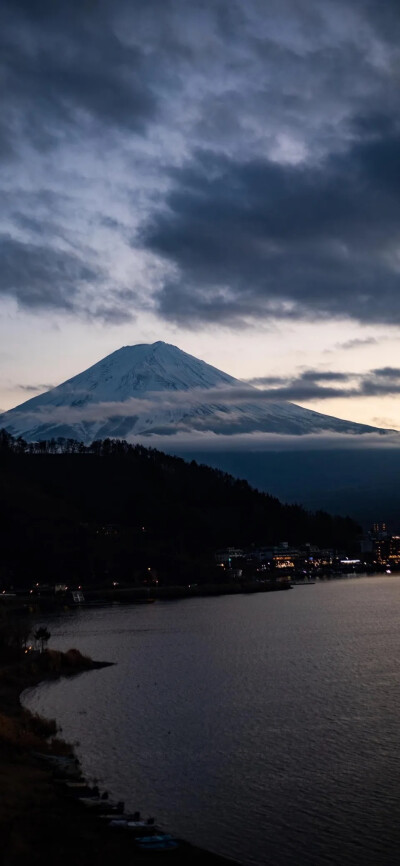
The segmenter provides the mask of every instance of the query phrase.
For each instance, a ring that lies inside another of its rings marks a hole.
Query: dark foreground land
[[[245,482],[211,468],[117,440],[94,443],[87,448],[76,442],[26,444],[0,431],[0,590],[34,590],[34,585],[67,585],[70,589],[120,586],[128,588],[145,587],[167,591],[176,587],[220,585],[221,591],[233,576],[216,562],[215,552],[232,546],[249,551],[277,545],[283,540],[295,548],[308,543],[323,549],[343,551],[350,556],[357,550],[360,527],[350,518],[335,517],[322,512],[310,513],[298,505],[285,505],[273,497],[253,489]],[[258,577],[256,557],[250,556],[250,561],[240,564],[245,582]]]
[[[20,696],[23,690],[38,683],[43,679],[76,674],[82,671],[103,666],[84,658],[74,650],[64,654],[48,651],[33,660],[29,657],[19,662],[0,667],[0,862],[4,866],[25,866],[31,864],[56,863],[60,866],[106,866],[112,863],[122,866],[174,862],[182,864],[196,863],[200,866],[228,866],[234,862],[194,847],[183,841],[177,849],[166,852],[138,852],[130,833],[109,828],[97,816],[85,812],[79,801],[68,797],[62,785],[57,784],[49,767],[35,756],[35,751],[57,754],[71,754],[71,746],[56,737],[55,723],[32,715],[21,707]]]

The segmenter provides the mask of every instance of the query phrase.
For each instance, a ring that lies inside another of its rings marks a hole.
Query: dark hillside
[[[248,484],[222,472],[149,449],[116,441],[95,442],[88,449],[72,441],[29,445],[4,435],[0,440],[0,574],[5,584],[11,577],[16,584],[30,585],[34,580],[81,582],[110,579],[141,581],[149,569],[166,582],[185,582],[188,578],[205,579],[206,567],[212,567],[214,550],[221,547],[275,544],[283,540],[293,544],[307,543],[350,550],[360,528],[349,518],[332,517],[322,512],[312,514],[295,505],[283,505],[275,498],[252,489]]]

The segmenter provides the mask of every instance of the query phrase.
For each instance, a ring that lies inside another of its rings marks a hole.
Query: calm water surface
[[[84,610],[44,621],[53,635],[49,646],[65,649],[74,646],[93,657],[117,662],[116,666],[39,687],[27,694],[25,702],[31,709],[57,718],[67,739],[80,742],[77,750],[87,776],[96,779],[130,807],[153,815],[171,831],[210,849],[239,859],[244,864],[283,866],[315,866],[319,864],[391,866],[400,860],[400,578],[382,576],[331,581],[280,593],[165,602],[151,605]]]

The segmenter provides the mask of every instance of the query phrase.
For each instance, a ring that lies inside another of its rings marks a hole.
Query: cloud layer
[[[335,371],[304,370],[296,376],[290,377],[258,377],[248,380],[250,384],[257,386],[261,389],[259,393],[266,399],[282,399],[302,402],[335,398],[380,397],[400,394],[400,368],[390,367],[384,367],[358,374]]]
[[[400,223],[399,112],[400,10],[397,2],[290,0],[265,4],[262,0],[210,0],[198,5],[181,0],[70,0],[3,0],[0,29],[2,106],[0,122],[0,191],[4,208],[0,226],[0,249],[5,266],[0,281],[0,294],[15,299],[21,307],[88,316],[112,323],[125,322],[141,310],[151,310],[159,317],[194,328],[210,322],[234,325],[274,318],[289,319],[349,318],[366,323],[400,324]]]
[[[119,419],[132,420],[146,435],[155,427],[161,426],[168,435],[217,431],[226,432],[230,428],[230,439],[240,433],[241,428],[263,429],[263,410],[270,406],[278,412],[281,423],[285,424],[285,407],[288,401],[309,401],[334,398],[397,395],[400,391],[400,368],[385,367],[373,370],[368,373],[356,375],[342,372],[305,370],[293,379],[273,377],[258,377],[249,383],[185,390],[164,390],[148,392],[142,397],[131,397],[125,400],[102,402],[92,401],[86,389],[81,393],[74,387],[71,391],[70,403],[56,405],[47,403],[31,406],[31,400],[14,409],[3,418],[3,424],[16,424],[16,430],[21,422],[25,429],[47,425],[70,425],[115,422]],[[29,386],[18,386],[28,392],[38,392],[43,386]],[[357,429],[348,432],[363,432]],[[249,385],[264,386],[254,388]]]
[[[398,241],[400,222],[399,188],[396,163],[400,145],[400,136],[395,129],[383,138],[352,142],[346,153],[326,156],[319,164],[280,165],[265,159],[233,159],[204,150],[196,153],[188,164],[173,173],[173,188],[167,199],[168,209],[153,218],[144,236],[148,246],[178,266],[178,275],[164,284],[157,297],[160,310],[168,317],[236,321],[251,316],[311,319],[346,315],[364,322],[400,322]]]

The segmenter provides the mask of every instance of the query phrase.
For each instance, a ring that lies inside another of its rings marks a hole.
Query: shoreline
[[[52,593],[42,593],[25,595],[18,592],[7,595],[0,595],[0,605],[6,609],[23,612],[27,610],[37,612],[50,613],[61,612],[67,609],[89,608],[93,606],[109,606],[115,604],[131,605],[136,604],[147,604],[159,601],[173,601],[211,597],[220,597],[230,595],[242,595],[286,591],[291,588],[291,582],[285,578],[278,580],[261,583],[250,581],[244,583],[218,584],[195,584],[187,586],[169,586],[148,588],[144,587],[102,588],[82,587],[83,600],[78,601],[74,600],[72,590],[68,593],[60,593],[58,597]]]
[[[42,682],[65,676],[74,676],[87,671],[100,669],[113,663],[92,661],[73,651],[62,653],[50,649],[34,659],[27,658],[0,667],[0,774],[3,792],[0,804],[0,863],[4,866],[25,866],[28,857],[31,864],[41,863],[52,858],[61,866],[94,866],[108,866],[113,858],[122,866],[174,860],[182,864],[192,860],[200,866],[241,866],[237,861],[218,855],[179,839],[179,847],[174,850],[162,852],[140,852],[129,833],[113,829],[83,808],[79,801],[69,796],[55,780],[51,768],[34,755],[34,751],[74,755],[73,747],[57,737],[57,727],[54,720],[40,719],[21,706],[21,695],[27,689],[36,687]],[[51,735],[52,743],[47,742]]]

